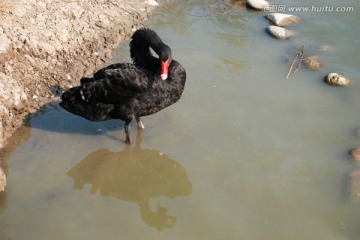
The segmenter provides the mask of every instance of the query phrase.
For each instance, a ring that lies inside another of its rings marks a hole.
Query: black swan
[[[120,119],[125,121],[125,125],[126,143],[131,144],[132,142],[129,132],[131,121],[135,118],[139,129],[145,128],[139,117],[153,114],[173,104],[179,100],[183,92],[186,79],[186,71],[177,61],[172,59],[171,51],[170,47],[163,43],[159,36],[151,29],[143,28],[136,31],[131,38],[130,45],[130,53],[133,63],[118,63],[110,65],[94,73],[92,78],[83,77],[80,81],[81,85],[69,89],[62,94],[60,106],[72,113],[80,116],[92,121],[99,121],[111,119]],[[159,57],[158,59],[151,54],[150,47],[154,50]]]

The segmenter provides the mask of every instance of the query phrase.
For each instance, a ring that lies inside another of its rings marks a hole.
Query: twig
[[[304,54],[304,46],[305,48],[304,44],[301,52],[299,56],[300,56],[300,57],[297,68],[295,70],[293,74],[294,74],[300,69],[302,60],[305,58],[303,58]]]
[[[290,68],[286,77],[286,79],[288,79],[291,73],[292,69],[294,65],[298,55],[297,54],[293,61]]]

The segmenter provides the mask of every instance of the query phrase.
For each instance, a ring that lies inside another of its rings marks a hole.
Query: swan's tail
[[[113,105],[111,105],[99,102],[91,103],[84,100],[81,93],[81,86],[71,88],[63,93],[61,97],[62,101],[60,102],[60,106],[69,112],[74,114],[85,118],[91,121],[99,121],[106,120],[110,118],[111,111],[113,110]]]

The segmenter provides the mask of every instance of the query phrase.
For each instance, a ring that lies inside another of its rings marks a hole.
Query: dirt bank
[[[81,76],[90,74],[111,57],[111,51],[123,40],[131,35],[133,26],[139,27],[154,7],[143,0],[24,0],[0,0],[0,135],[0,149],[4,146],[7,140],[18,127],[23,123],[24,117],[35,112],[45,104],[59,99],[56,93],[59,88],[66,89],[73,85],[77,85]]]

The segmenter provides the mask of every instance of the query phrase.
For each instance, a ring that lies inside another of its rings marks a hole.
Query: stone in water
[[[282,27],[282,26],[286,26],[291,24],[296,23],[299,21],[299,17],[292,15],[288,14],[276,13],[269,13],[271,14],[267,14],[266,17],[268,19],[276,25]]]
[[[247,0],[246,2],[248,6],[249,6],[254,9],[263,11],[269,8],[270,6],[270,5],[267,1],[263,0]]]
[[[295,35],[295,32],[284,28],[282,27],[275,26],[271,25],[272,26],[268,26],[266,30],[270,34],[274,37],[278,39],[285,39],[291,37]]]

